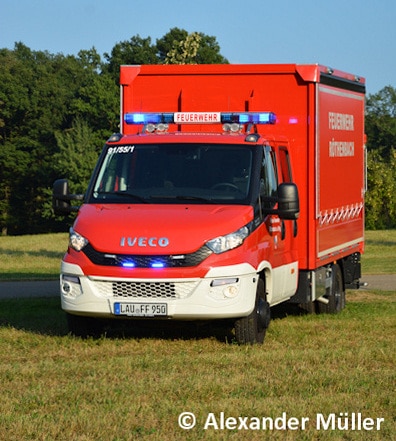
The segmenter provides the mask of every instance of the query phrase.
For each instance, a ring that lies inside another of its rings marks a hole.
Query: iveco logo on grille
[[[121,237],[120,244],[121,247],[132,247],[136,246],[141,247],[167,247],[169,244],[169,239],[165,237],[158,238],[154,237]]]

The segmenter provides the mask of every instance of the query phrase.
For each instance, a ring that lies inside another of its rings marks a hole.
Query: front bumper
[[[204,278],[148,279],[103,277],[97,276],[85,276],[78,265],[62,262],[60,281],[60,286],[62,309],[71,314],[107,318],[115,318],[115,303],[142,304],[167,304],[167,319],[184,320],[199,320],[233,318],[247,316],[253,311],[256,295],[256,289],[258,278],[254,268],[247,264],[236,265],[212,268]]]

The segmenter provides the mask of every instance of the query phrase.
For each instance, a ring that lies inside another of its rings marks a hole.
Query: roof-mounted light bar
[[[238,124],[276,124],[276,115],[272,112],[176,112],[174,113],[127,113],[124,117],[126,124],[138,124],[142,125],[155,124]]]
[[[228,123],[251,124],[276,124],[276,115],[272,112],[246,112],[242,113],[236,112],[234,113],[222,113],[222,123]]]
[[[174,113],[127,113],[124,117],[125,122],[128,124],[141,124],[145,125],[150,124],[161,124],[161,123],[165,124],[174,123]]]

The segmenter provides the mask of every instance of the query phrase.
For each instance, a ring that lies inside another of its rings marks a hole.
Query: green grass
[[[33,280],[56,279],[59,273],[61,259],[67,248],[68,240],[68,234],[64,233],[56,234],[33,235],[15,236],[0,236],[0,268],[1,266],[0,280]]]
[[[365,236],[365,252],[362,258],[362,270],[363,274],[396,274],[396,230],[380,230],[378,231],[366,231]]]
[[[33,280],[54,279],[58,277],[61,259],[67,247],[68,236],[65,232],[56,234],[21,236],[10,236],[0,237],[0,265],[1,269],[0,280]],[[362,264],[363,274],[391,274],[396,272],[396,230],[386,230],[382,231],[366,231],[366,251],[362,258]]]
[[[273,309],[273,318],[263,346],[237,346],[225,329],[213,325],[195,326],[178,324],[171,327],[137,327],[119,326],[101,338],[83,340],[69,335],[59,298],[0,300],[0,391],[1,397],[0,438],[9,441],[46,440],[100,441],[153,440],[335,440],[378,440],[391,439],[396,430],[395,372],[396,292],[360,291],[347,291],[347,308],[339,315],[302,315],[283,306]],[[0,255],[3,279],[56,278],[59,270],[59,263],[67,243],[67,234],[0,238]],[[222,411],[228,418],[281,417],[284,411],[288,418],[309,419],[304,430],[226,430],[204,429],[209,413],[219,416]],[[394,273],[396,232],[367,232],[367,252],[363,258],[364,273]],[[384,418],[380,431],[336,430],[316,430],[316,416],[361,413],[363,418]],[[197,426],[187,432],[178,426],[179,413],[188,411],[195,413]]]
[[[352,293],[347,309],[337,316],[286,315],[284,311],[276,310],[264,346],[240,346],[217,338],[204,330],[191,337],[176,333],[164,335],[160,329],[137,333],[121,330],[106,338],[82,340],[67,335],[66,324],[57,299],[13,300],[1,301],[0,349],[2,356],[0,367],[0,391],[2,398],[2,410],[0,414],[0,433],[8,440],[204,440],[243,439],[256,440],[378,440],[391,439],[395,429],[396,402],[394,393],[396,360],[394,345],[396,307],[394,293],[367,293],[364,302]],[[230,417],[280,417],[284,411],[289,418],[310,418],[304,431],[248,431],[203,429],[209,413],[221,412]],[[315,424],[317,414],[341,413],[361,413],[364,418],[385,418],[379,432],[317,430]],[[195,412],[197,427],[187,432],[178,427],[178,415],[184,411]]]

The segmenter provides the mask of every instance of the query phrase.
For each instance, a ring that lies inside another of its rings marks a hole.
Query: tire
[[[340,266],[337,264],[333,264],[331,269],[332,273],[332,282],[329,294],[327,294],[323,297],[328,300],[327,305],[319,301],[316,302],[319,313],[336,314],[341,312],[345,307],[346,300],[345,299],[345,292],[342,272]]]
[[[255,308],[249,316],[238,319],[235,323],[235,335],[236,339],[239,344],[262,344],[268,327],[270,322],[270,306],[266,299],[265,286],[263,279],[259,279],[257,287],[256,296]]]
[[[79,316],[67,313],[67,318],[68,328],[70,333],[75,336],[84,338],[93,337],[99,337],[102,332],[102,325],[99,319],[97,319],[90,317]]]

